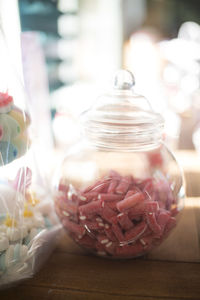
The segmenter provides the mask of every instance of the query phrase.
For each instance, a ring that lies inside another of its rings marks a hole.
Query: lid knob
[[[120,90],[127,90],[132,89],[135,84],[135,79],[133,75],[130,71],[126,70],[119,70],[116,74],[114,78],[114,88]]]

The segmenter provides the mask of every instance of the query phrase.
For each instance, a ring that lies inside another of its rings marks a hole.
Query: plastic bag
[[[45,186],[41,184],[41,170],[38,178],[37,166],[35,163],[33,150],[34,141],[31,141],[30,136],[31,122],[30,117],[26,110],[27,101],[23,87],[14,69],[8,56],[8,52],[2,34],[0,36],[0,65],[1,69],[0,74],[0,289],[15,284],[19,281],[33,275],[45,260],[55,244],[55,238],[59,229],[59,225],[55,226],[57,222],[51,202],[51,196],[48,190]]]

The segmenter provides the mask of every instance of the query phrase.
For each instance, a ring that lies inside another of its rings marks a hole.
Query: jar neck
[[[91,127],[85,127],[85,136],[87,140],[93,147],[107,151],[122,151],[126,152],[133,151],[147,151],[152,150],[159,147],[163,141],[162,134],[162,127],[158,127],[153,126],[145,129],[143,128],[123,128],[123,130],[119,130],[119,128],[115,130],[110,130],[101,128],[101,129],[90,126]]]

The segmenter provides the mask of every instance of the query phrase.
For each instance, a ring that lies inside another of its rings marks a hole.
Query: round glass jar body
[[[103,108],[104,118],[99,115],[99,109],[92,122],[86,122],[86,139],[75,146],[70,150],[63,160],[56,176],[55,195],[55,205],[56,211],[64,227],[72,239],[85,249],[97,255],[112,258],[131,258],[140,256],[145,254],[165,240],[177,223],[177,216],[183,206],[184,192],[182,173],[174,157],[162,141],[160,128],[160,120],[157,115],[145,110],[138,109],[134,106],[133,113],[130,117],[131,107],[127,108],[125,101],[117,110],[115,105],[111,110]],[[119,111],[126,112],[120,118],[123,122],[119,122]],[[109,116],[105,116],[109,110],[113,112]],[[93,120],[90,114],[89,121]]]
[[[184,191],[183,186],[183,182],[180,170],[174,157],[164,145],[152,150],[132,152],[108,151],[87,146],[81,143],[74,153],[66,156],[62,164],[56,185],[55,202],[56,211],[64,227],[72,238],[81,246],[90,251],[96,254],[113,258],[128,258],[140,256],[148,252],[155,246],[159,245],[168,235],[175,226],[177,222],[175,218],[183,206]]]

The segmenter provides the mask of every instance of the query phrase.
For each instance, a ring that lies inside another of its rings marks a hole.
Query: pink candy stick
[[[118,224],[112,224],[112,228],[113,232],[118,240],[119,242],[123,242],[125,239],[121,229],[120,228]]]
[[[145,191],[143,192],[148,194],[146,195],[152,196],[153,192],[154,194],[154,188],[153,183],[154,182],[150,181],[149,182],[148,181],[144,187],[143,191]]]
[[[155,234],[160,235],[161,235],[162,231],[160,226],[157,222],[156,220],[155,213],[149,213],[147,214],[146,215],[146,219],[148,224],[150,228]]]
[[[84,194],[83,193],[83,197],[87,197],[85,198],[89,201],[93,200],[97,200],[98,197],[98,193],[96,192],[89,192]]]
[[[94,239],[88,235],[87,234],[85,235],[80,239],[77,240],[77,241],[79,244],[88,248],[95,249],[95,239]]]
[[[132,181],[132,176],[126,176],[124,177],[123,177],[116,189],[116,193],[119,194],[125,194],[127,191],[129,187],[133,180]]]
[[[177,203],[172,194],[169,183],[162,180],[154,182],[152,178],[148,178],[144,180],[133,180],[132,176],[120,176],[116,171],[111,171],[108,176],[103,179],[97,181],[81,193],[61,182],[59,189],[62,193],[58,193],[55,205],[57,213],[72,237],[81,245],[96,252],[101,255],[110,255],[125,258],[141,255],[156,245],[160,244],[176,224],[176,220],[171,216],[173,213],[171,209],[171,204]],[[98,240],[94,239],[88,235],[93,234]],[[176,214],[177,209],[173,210]]]
[[[99,234],[97,237],[97,238],[99,242],[99,243],[103,245],[108,243],[109,241],[108,237],[107,236],[103,234]]]
[[[147,178],[142,180],[138,179],[136,180],[136,184],[143,190],[148,183],[152,183],[152,178]]]
[[[160,212],[160,213],[157,218],[157,223],[160,225],[161,229],[161,233],[162,235],[165,229],[166,224],[169,222],[170,218],[171,218],[169,213],[164,212]]]
[[[118,184],[118,180],[114,179],[110,182],[107,192],[109,194],[110,194],[114,193],[116,188]]]
[[[129,257],[138,256],[144,254],[144,249],[142,244],[138,242],[132,245],[128,245],[120,246],[116,248],[116,255],[120,257]]]
[[[142,237],[140,240],[141,243],[145,249],[150,248],[152,246],[154,238],[153,235],[147,235],[149,236]]]
[[[114,233],[113,232],[112,228],[110,226],[109,228],[105,228],[105,233],[106,235],[110,241],[117,241],[117,239]]]
[[[82,222],[83,226],[86,226],[84,227],[88,230],[89,228],[89,232],[91,230],[98,230],[100,227],[98,222],[96,221],[83,220]]]
[[[77,237],[79,237],[83,236],[85,232],[85,228],[82,226],[69,220],[68,218],[64,218],[62,221],[64,227],[69,231],[77,235]]]
[[[145,199],[145,197],[144,197],[143,193],[137,193],[133,195],[128,197],[121,201],[117,203],[117,207],[120,212],[122,212],[130,208],[131,208],[137,204],[144,201]]]
[[[95,192],[99,192],[97,193],[102,192],[106,192],[108,187],[110,184],[110,182],[101,182],[101,183],[92,188],[91,192],[94,191]]]
[[[112,241],[109,241],[108,243],[104,245],[104,247],[105,251],[114,256],[116,251],[117,243]]]
[[[140,216],[144,214],[145,212],[145,203],[143,202],[144,203],[140,203],[135,206],[127,211],[128,213],[128,215],[131,220],[134,219],[135,219],[136,216]]]
[[[139,191],[135,189],[134,190],[130,190],[126,193],[125,198],[127,198],[137,193]]]
[[[144,221],[142,222],[126,232],[125,235],[125,240],[128,241],[134,241],[138,239],[145,231],[147,228],[147,226],[145,222]]]
[[[102,210],[101,215],[103,219],[110,223],[111,223],[111,218],[115,216],[116,214],[116,212],[107,206],[105,206]]]
[[[93,184],[87,187],[83,190],[83,193],[87,193],[97,186],[101,184],[102,182],[102,180],[99,180],[97,181]]]
[[[105,202],[107,207],[108,207],[115,211],[116,212],[118,212],[118,210],[116,206],[117,202],[118,201],[112,201],[110,202]]]
[[[152,202],[146,202],[145,205],[145,212],[150,213],[148,212],[157,213],[159,210],[159,206],[158,202],[154,201]]]
[[[114,178],[120,180],[121,179],[121,175],[116,171],[112,170],[111,169],[108,176],[112,178]]]
[[[95,243],[95,249],[96,251],[101,253],[105,255],[106,255],[106,253],[104,247],[106,245],[99,243],[101,242],[97,241]]]
[[[66,194],[67,194],[68,190],[69,190],[69,186],[65,184],[60,183],[58,189],[60,191]]]
[[[102,208],[104,203],[100,200],[96,200],[98,201],[94,201],[84,205],[80,206],[78,210],[79,210],[80,215],[83,215],[88,216],[88,215],[97,213],[101,212]]]
[[[58,204],[60,208],[62,208],[66,209],[67,207],[67,201],[65,196],[60,196],[59,198],[58,196],[57,204]]]
[[[102,193],[98,195],[98,199],[102,200],[103,201],[118,201],[124,198],[122,197],[124,196],[118,195],[110,194]]]
[[[67,203],[66,206],[66,210],[72,214],[77,214],[78,208],[76,204],[71,203]]]
[[[128,230],[134,227],[133,223],[132,222],[129,218],[127,214],[125,213],[119,213],[121,214],[117,215],[117,218],[119,223],[122,228],[122,229],[127,230]]]

